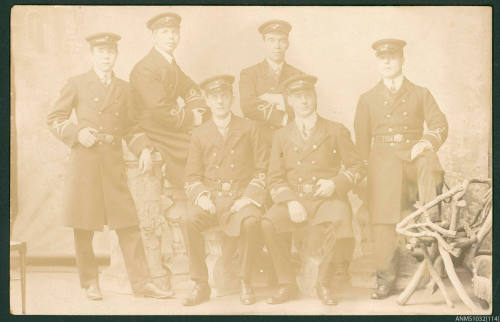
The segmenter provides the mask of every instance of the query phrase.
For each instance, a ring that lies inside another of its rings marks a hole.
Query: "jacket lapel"
[[[91,69],[86,75],[86,88],[90,93],[92,97],[100,99],[99,100],[97,106],[98,109],[100,110],[103,104],[103,100],[106,94],[107,89],[106,88],[102,83],[97,75],[93,69]]]
[[[280,76],[279,83],[280,81],[280,84],[290,76],[293,72],[293,70],[291,66],[285,62],[284,62]]]
[[[306,157],[311,153],[317,149],[328,137],[328,134],[325,127],[325,123],[323,119],[322,118],[318,116],[316,124],[313,129],[311,136],[308,140],[302,155],[301,158],[302,159]]]
[[[103,110],[110,106],[112,104],[117,100],[121,93],[121,87],[118,83],[117,78],[113,76],[111,82],[108,87],[102,104],[100,105],[99,110]]]
[[[396,94],[392,103],[390,106],[389,113],[391,113],[399,106],[407,100],[407,98],[414,88],[410,82],[405,77],[403,81],[402,85],[400,89]]]
[[[169,100],[176,99],[175,94],[177,89],[178,81],[178,68],[174,60],[170,63],[154,48],[152,48],[149,54],[150,58],[152,61],[152,65],[159,69],[160,76],[161,82],[165,88],[165,92],[170,95],[168,98]]]
[[[232,115],[231,120],[228,126],[228,130],[227,137],[225,143],[226,148],[230,150],[231,149],[239,142],[242,136],[242,127],[239,121],[235,115]]]
[[[301,148],[302,149],[304,148],[306,144],[300,133],[298,128],[296,122],[291,122],[287,127],[287,136],[291,139],[292,143]]]
[[[242,136],[242,131],[237,118],[235,115],[231,115],[231,120],[228,126],[228,130],[227,137],[225,140],[217,129],[215,123],[212,121],[214,127],[220,139],[216,140],[218,145],[219,151],[218,156],[217,163],[220,164],[224,158],[230,154],[230,150],[239,142]]]

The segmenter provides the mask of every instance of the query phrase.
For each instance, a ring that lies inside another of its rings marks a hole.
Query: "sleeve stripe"
[[[66,120],[60,123],[59,123],[56,121],[53,122],[52,127],[57,130],[56,131],[58,136],[61,137],[63,136],[63,133],[65,129],[71,122],[70,120]]]
[[[353,174],[349,171],[347,170],[345,170],[341,172],[349,181],[352,185],[354,182],[354,178],[355,178]]]
[[[138,134],[134,134],[132,138],[129,142],[128,144],[129,146],[133,145],[134,142],[140,137],[146,135],[143,133],[136,133]]]
[[[196,182],[189,183],[185,183],[184,187],[185,185],[186,194],[189,194],[198,186],[203,184],[199,181],[194,181]]]
[[[258,106],[257,108],[258,110],[263,112],[264,113],[264,117],[266,121],[269,120],[270,117],[272,113],[273,108],[273,104],[271,103],[267,103],[269,104],[263,104]]]

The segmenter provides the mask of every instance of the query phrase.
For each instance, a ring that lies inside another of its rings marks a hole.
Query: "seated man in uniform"
[[[316,111],[317,105],[317,98],[315,89],[316,77],[307,75],[294,75],[283,82],[285,98],[295,112],[295,120],[284,128],[277,131],[273,143],[268,174],[268,183],[274,205],[263,218],[262,227],[265,240],[276,270],[279,286],[278,292],[267,300],[269,304],[278,304],[293,299],[298,293],[289,244],[292,232],[310,225],[320,225],[326,235],[326,242],[323,248],[322,258],[318,274],[317,295],[325,305],[333,305],[337,303],[330,289],[331,266],[335,251],[350,243],[353,235],[351,223],[351,208],[346,195],[352,185],[358,182],[362,176],[362,163],[356,152],[348,130],[340,123],[329,121],[318,116]]]
[[[104,224],[116,231],[131,285],[135,295],[159,298],[165,298],[173,296],[173,291],[164,291],[158,288],[152,283],[144,250],[135,206],[124,175],[125,165],[122,158],[121,139],[128,133],[131,123],[128,117],[130,104],[128,83],[116,77],[113,72],[113,67],[117,57],[117,41],[122,37],[112,33],[99,33],[86,38],[90,45],[93,67],[88,72],[69,79],[48,117],[48,124],[51,131],[56,137],[71,148],[68,178],[66,182],[66,209],[64,221],[66,225],[74,229],[75,255],[81,286],[90,300],[102,300],[98,277],[98,266],[92,246],[94,231],[102,231]],[[73,123],[70,118],[74,110],[78,124]]]
[[[187,215],[183,224],[185,240],[189,258],[190,275],[195,284],[193,291],[184,301],[183,305],[196,305],[209,299],[210,295],[207,267],[205,261],[205,250],[204,239],[201,232],[212,226],[221,225],[228,236],[239,236],[241,294],[240,299],[243,304],[253,304],[255,299],[250,280],[255,255],[258,250],[259,221],[262,205],[265,199],[265,172],[267,168],[268,151],[263,143],[254,121],[246,120],[231,114],[231,106],[233,99],[232,85],[235,77],[228,75],[222,75],[205,80],[200,86],[212,113],[212,119],[193,131],[186,168],[185,188],[189,201]]]

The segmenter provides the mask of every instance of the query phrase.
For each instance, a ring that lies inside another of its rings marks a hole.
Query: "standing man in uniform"
[[[166,177],[173,186],[182,191],[184,168],[187,158],[191,130],[195,127],[201,125],[206,107],[197,84],[186,75],[176,63],[173,54],[180,40],[180,29],[181,17],[174,13],[162,13],[150,19],[147,23],[147,27],[152,31],[153,47],[150,52],[135,65],[130,76],[130,80],[136,111],[136,117],[139,123],[136,134],[129,144],[129,149],[139,156],[139,165],[143,171],[151,170],[151,153],[153,149],[160,152],[166,167]],[[179,105],[178,99],[183,99],[184,105]]]
[[[233,97],[232,85],[235,77],[228,75],[221,75],[207,79],[200,85],[212,113],[212,119],[193,131],[186,171],[186,191],[189,201],[187,216],[183,223],[186,245],[188,253],[191,279],[196,283],[191,294],[184,300],[183,304],[190,306],[209,300],[210,294],[207,267],[205,261],[205,250],[204,239],[201,232],[212,226],[219,224],[229,237],[239,237],[239,275],[241,282],[240,300],[242,304],[249,305],[255,303],[255,296],[251,284],[251,274],[259,244],[259,222],[265,197],[265,172],[267,168],[268,151],[262,142],[260,134],[254,121],[243,119],[231,113]]]
[[[272,144],[272,139],[274,131],[284,126],[293,119],[293,112],[290,108],[284,101],[280,85],[283,81],[292,75],[302,73],[301,71],[285,62],[285,55],[289,45],[289,33],[292,27],[288,22],[281,20],[271,20],[261,25],[258,29],[262,36],[266,50],[266,57],[262,62],[242,70],[240,74],[239,90],[240,96],[240,106],[245,117],[257,121],[269,150]]]
[[[372,298],[377,299],[385,298],[391,293],[396,277],[398,265],[397,237],[395,229],[396,224],[402,220],[402,209],[416,201],[416,195],[408,196],[410,186],[418,185],[418,203],[425,204],[436,197],[436,188],[442,181],[443,170],[436,153],[447,137],[448,127],[446,118],[439,108],[434,98],[428,89],[415,85],[403,76],[402,68],[404,61],[403,48],[407,42],[396,39],[381,39],[372,45],[378,61],[379,71],[382,78],[376,86],[361,96],[358,103],[354,124],[357,144],[362,157],[368,164],[368,202],[372,219],[374,240],[376,252],[377,288],[372,294]],[[435,218],[438,210],[435,206],[430,212],[431,218]]]
[[[265,215],[262,221],[262,227],[265,241],[273,260],[279,283],[279,288],[275,295],[268,299],[268,304],[279,304],[295,298],[298,293],[289,244],[293,232],[301,228],[318,225],[327,236],[318,273],[317,294],[324,305],[333,305],[337,302],[330,288],[332,274],[331,269],[334,254],[351,242],[353,235],[351,223],[352,211],[346,194],[363,176],[362,172],[363,168],[361,160],[356,152],[348,130],[342,124],[321,118],[317,113],[317,98],[315,89],[316,77],[307,75],[294,75],[283,82],[285,97],[295,113],[295,120],[275,133],[268,173],[269,188],[274,205]]]
[[[130,125],[128,115],[130,103],[128,83],[115,77],[112,70],[117,56],[117,41],[122,37],[112,33],[99,33],[86,38],[90,45],[93,67],[90,71],[69,79],[48,117],[47,121],[52,134],[71,148],[68,178],[66,182],[66,203],[65,224],[74,228],[75,252],[81,287],[85,289],[87,297],[92,300],[102,300],[98,277],[98,266],[92,247],[94,231],[102,231],[104,224],[116,231],[134,295],[161,298],[171,297],[174,293],[160,290],[151,282],[138,223],[135,207],[127,185],[124,162],[122,156],[121,141]],[[73,110],[76,114],[77,124],[73,123],[70,119]]]
[[[182,217],[186,207],[186,198],[183,187],[184,169],[187,159],[191,129],[203,123],[203,115],[206,108],[197,84],[186,75],[177,64],[173,56],[180,40],[180,31],[181,17],[174,13],[167,12],[152,17],[146,24],[152,33],[153,49],[135,65],[130,75],[130,80],[134,102],[135,114],[138,124],[134,130],[135,134],[129,144],[130,150],[139,157],[139,167],[144,173],[152,171],[152,151],[160,152],[163,161],[162,170],[162,195],[167,197],[173,201],[165,215],[172,215],[176,217]],[[170,270],[166,269],[153,272],[158,276],[153,276],[155,280],[165,285],[162,280],[168,285]]]

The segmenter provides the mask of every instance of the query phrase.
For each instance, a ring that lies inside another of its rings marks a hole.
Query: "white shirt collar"
[[[229,113],[227,117],[224,119],[220,119],[213,117],[212,118],[219,132],[224,131],[228,126],[231,120],[231,117],[232,113]],[[225,134],[223,133],[222,133],[223,135]]]
[[[295,121],[297,126],[299,130],[302,130],[304,125],[307,131],[309,131],[313,129],[316,124],[317,120],[317,116],[316,111],[309,116],[305,118],[302,118],[298,116],[295,117]]]
[[[281,72],[282,68],[284,64],[284,61],[278,64],[266,57],[266,60],[269,65],[273,71],[280,72]]]
[[[387,78],[383,78],[383,81],[386,87],[389,89],[394,85],[396,92],[401,88],[404,78],[403,74],[401,74],[391,79]]]
[[[95,72],[99,79],[103,82],[108,83],[111,81],[112,75],[112,71],[108,72],[104,72],[93,67],[94,72]]]
[[[171,64],[173,60],[173,56],[166,52],[160,49],[159,47],[155,46],[154,47],[167,61]]]

